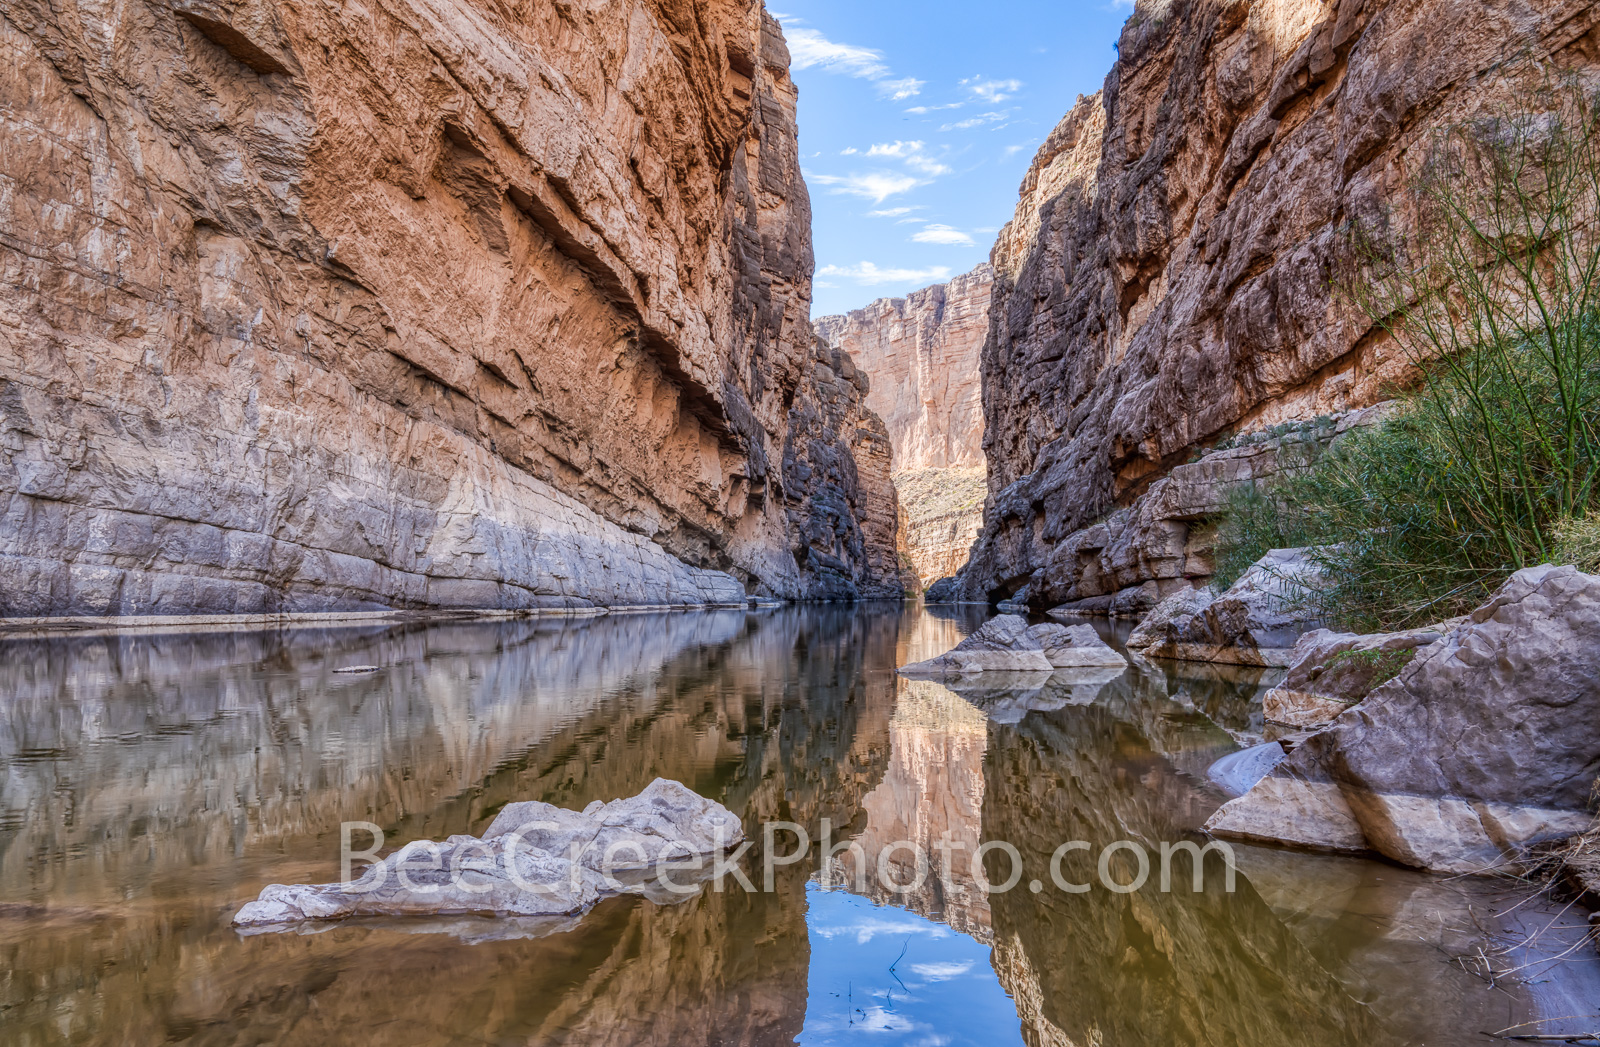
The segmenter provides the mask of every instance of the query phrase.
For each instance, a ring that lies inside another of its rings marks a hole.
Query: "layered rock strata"
[[[984,531],[963,584],[967,595],[1000,600],[1047,573],[1056,594],[1034,605],[1041,610],[1064,598],[1090,570],[1060,552],[1103,516],[1129,505],[1176,466],[1228,434],[1373,404],[1409,364],[1390,339],[1334,292],[1328,275],[1340,256],[1340,230],[1357,218],[1403,227],[1412,220],[1404,190],[1438,126],[1527,104],[1548,64],[1591,70],[1600,6],[1586,0],[1492,0],[1463,6],[1450,0],[1283,0],[1140,0],[1119,41],[1118,57],[1101,93],[1081,100],[1049,137],[1026,176],[1015,218],[1001,233],[993,255],[995,287],[983,362],[989,498]]]
[[[919,589],[925,589],[937,581],[955,576],[966,564],[973,544],[982,528],[985,493],[984,469],[978,468],[930,468],[898,472],[893,478],[899,503],[900,517],[899,545],[901,553],[916,575]]]
[[[816,320],[818,337],[846,351],[871,382],[866,405],[884,419],[893,451],[894,478],[902,510],[900,525],[901,549],[923,588],[962,569],[983,521],[984,473],[980,357],[987,329],[993,270],[987,263],[947,283],[929,287],[902,298],[881,299],[862,309]]]
[[[794,598],[841,592],[796,561],[814,488],[782,468],[794,412],[865,413],[812,380],[809,205],[796,154],[794,90],[781,31],[756,0],[634,0],[602,8],[405,4],[386,7],[197,0],[105,9],[20,0],[0,20],[6,197],[0,237],[0,615],[120,614],[723,602],[754,594]],[[852,583],[869,576],[867,547],[893,533],[892,490],[853,491],[855,510],[888,515],[841,563]]]
[[[979,361],[988,329],[993,270],[987,263],[947,283],[931,286],[902,298],[882,299],[845,315],[824,317],[814,322],[819,337],[845,350],[873,382],[867,406],[884,418],[894,448],[896,470],[982,466],[984,422]]]

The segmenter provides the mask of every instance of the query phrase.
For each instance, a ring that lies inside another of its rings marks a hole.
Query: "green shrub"
[[[1600,513],[1593,513],[1582,519],[1571,519],[1564,521],[1557,529],[1555,563],[1572,564],[1589,573],[1600,573]]]
[[[1575,88],[1559,85],[1545,94],[1544,114],[1475,121],[1441,131],[1415,184],[1410,231],[1394,238],[1352,225],[1340,288],[1410,358],[1416,380],[1396,414],[1377,427],[1347,433],[1321,456],[1283,473],[1269,491],[1243,491],[1230,503],[1219,531],[1218,568],[1224,579],[1273,545],[1317,544],[1327,580],[1324,613],[1346,628],[1400,628],[1452,617],[1480,603],[1512,571],[1565,556],[1593,555],[1600,446],[1600,132],[1590,100]]]

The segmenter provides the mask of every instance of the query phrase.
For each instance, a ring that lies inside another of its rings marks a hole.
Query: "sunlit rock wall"
[[[811,381],[809,203],[796,155],[795,94],[781,31],[756,0],[634,0],[599,6],[412,2],[384,6],[248,0],[106,5],[17,0],[0,16],[0,181],[0,615],[725,602],[756,593],[796,598],[816,590],[793,554],[811,487],[788,488],[782,465],[792,410],[819,396]]]
[[[1053,550],[1223,434],[1372,405],[1408,365],[1392,342],[1334,292],[1329,278],[1343,228],[1351,219],[1409,222],[1404,187],[1429,147],[1430,133],[1444,123],[1528,106],[1548,64],[1594,70],[1600,6],[1580,0],[1140,0],[1121,35],[1117,57],[1101,93],[1081,99],[1043,145],[1023,183],[1016,213],[994,249],[995,288],[982,364],[989,494],[984,533],[964,582],[969,597],[1009,597],[1048,565]],[[1076,579],[1061,576],[1053,587],[1069,591]]]

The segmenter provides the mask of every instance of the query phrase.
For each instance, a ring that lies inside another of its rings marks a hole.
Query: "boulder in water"
[[[607,895],[693,893],[709,858],[744,841],[743,826],[733,813],[673,780],[657,779],[636,797],[591,805],[581,813],[538,802],[514,803],[503,809],[482,837],[455,835],[440,843],[416,841],[368,868],[353,882],[316,885],[270,885],[235,915],[233,924],[245,928],[364,916],[440,916],[470,914],[524,917],[581,915]]]
[[[1125,658],[1101,641],[1090,625],[1069,626],[1046,624],[1030,627],[1025,619],[1016,615],[1001,615],[989,621],[945,655],[903,667],[900,671],[905,676],[932,678],[986,672],[1032,672],[1049,673],[1058,668],[1075,668],[1101,666],[1125,667]]]
[[[1584,832],[1592,823],[1591,796],[1600,768],[1600,578],[1569,567],[1544,566],[1518,572],[1464,624],[1418,652],[1396,678],[1379,686],[1325,730],[1312,736],[1243,796],[1225,805],[1206,825],[1215,834],[1323,849],[1377,852],[1405,865],[1447,872],[1486,872],[1515,863],[1535,844]]]

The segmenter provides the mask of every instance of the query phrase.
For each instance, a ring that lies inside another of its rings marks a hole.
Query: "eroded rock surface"
[[[1281,0],[1140,0],[1124,31],[1104,91],[1080,101],[1043,144],[1025,179],[1015,216],[995,245],[991,333],[984,350],[985,436],[991,506],[965,582],[967,596],[1000,601],[1032,581],[1032,609],[1118,592],[1156,577],[1192,577],[1187,527],[1161,527],[1166,540],[1136,556],[1104,555],[1118,540],[1116,529],[1085,544],[1078,534],[1138,498],[1200,450],[1232,434],[1373,405],[1409,364],[1390,339],[1335,294],[1328,277],[1343,229],[1354,218],[1408,224],[1407,178],[1420,165],[1435,127],[1526,103],[1546,63],[1591,71],[1600,6],[1586,0]]]
[[[234,926],[256,927],[361,916],[428,916],[476,913],[503,916],[569,916],[584,913],[604,896],[627,893],[674,895],[673,887],[695,894],[694,875],[705,870],[704,860],[744,841],[743,827],[735,814],[678,783],[658,778],[635,797],[593,804],[580,813],[536,801],[508,804],[481,837],[454,835],[442,843],[415,841],[367,869],[351,884],[270,885],[234,916]],[[696,871],[676,880],[662,866],[694,861]],[[668,883],[627,874],[658,872]]]
[[[797,157],[794,90],[782,33],[757,0],[633,0],[597,7],[400,4],[382,7],[253,2],[88,7],[21,0],[0,21],[6,202],[0,232],[0,615],[151,614],[418,607],[520,608],[695,603],[833,594],[842,588],[795,560],[813,540],[810,498],[876,477],[798,476],[784,469],[796,415],[869,419],[849,385],[819,386],[810,327],[810,208]],[[846,578],[862,585],[880,543],[893,560],[893,493],[886,483],[824,499],[830,527],[856,535],[836,550]],[[805,434],[850,458],[855,432]]]
[[[1338,633],[1321,629],[1306,633],[1294,647],[1287,679],[1264,696],[1265,716],[1269,722],[1299,729],[1328,726],[1345,711],[1365,698],[1372,690],[1398,675],[1421,649],[1441,640],[1459,621],[1438,626],[1395,633],[1362,635]]]
[[[979,467],[983,465],[983,414],[979,360],[988,331],[993,269],[985,263],[969,273],[900,298],[882,299],[850,314],[820,318],[815,324],[819,337],[849,353],[857,366],[867,373],[873,385],[866,404],[885,420],[894,449],[896,470]]]
[[[1600,599],[1600,578],[1566,567],[1543,567],[1520,571],[1469,622],[1418,652],[1397,678],[1378,687],[1325,731],[1311,737],[1244,796],[1229,803],[1206,824],[1211,832],[1333,850],[1373,850],[1406,865],[1452,872],[1483,872],[1514,861],[1534,842],[1582,832],[1592,825],[1591,794],[1600,771]]]
[[[1220,595],[1206,589],[1179,591],[1156,607],[1130,638],[1129,647],[1141,648],[1150,656],[1257,666],[1287,667],[1295,660],[1295,646],[1304,634],[1317,627],[1320,619],[1314,595],[1322,573],[1306,549],[1272,550]]]

